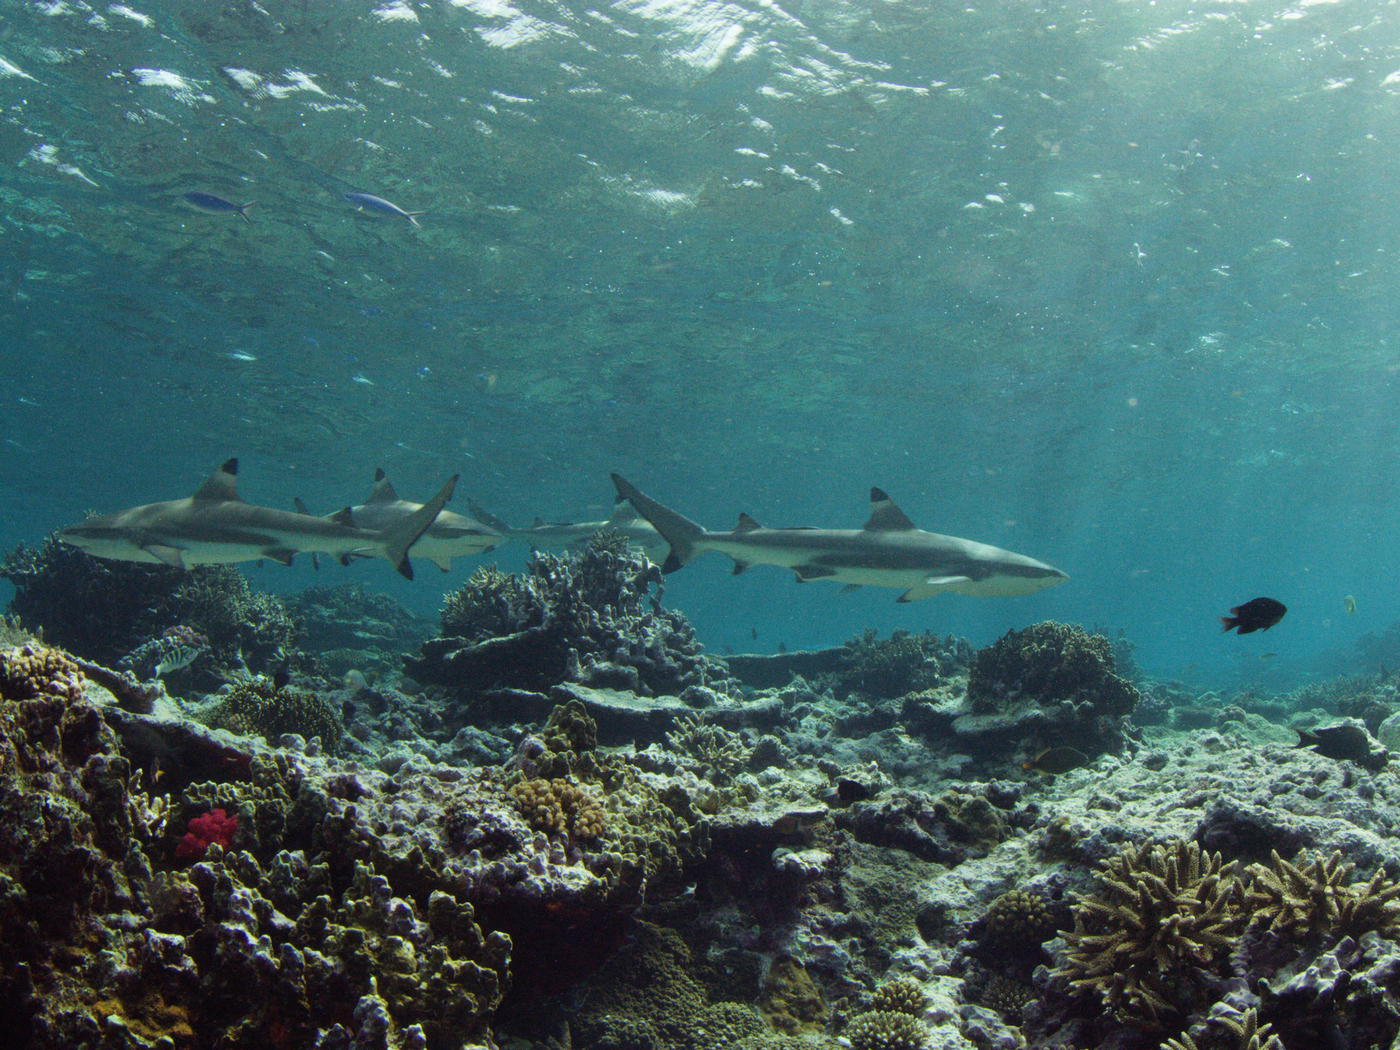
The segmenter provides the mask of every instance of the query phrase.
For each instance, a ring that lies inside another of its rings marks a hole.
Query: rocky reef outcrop
[[[405,659],[405,673],[418,682],[442,686],[466,696],[502,690],[544,691],[563,682],[628,691],[641,696],[682,695],[688,690],[725,689],[727,668],[706,656],[683,615],[663,608],[660,603],[661,571],[617,536],[606,532],[596,535],[582,552],[559,555],[537,552],[521,577],[484,567],[447,599],[441,612],[442,637],[424,643],[420,657]]]

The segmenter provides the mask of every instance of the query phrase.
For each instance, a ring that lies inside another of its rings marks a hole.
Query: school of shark
[[[618,501],[614,513],[605,521],[547,524],[538,518],[530,527],[513,529],[468,500],[470,518],[445,510],[459,477],[454,474],[426,504],[403,500],[380,469],[366,501],[321,517],[309,513],[299,500],[295,512],[248,504],[237,493],[237,458],[225,461],[190,497],[134,507],[87,519],[58,532],[58,539],[99,558],[187,567],[269,559],[290,566],[296,554],[328,554],[345,565],[358,558],[385,557],[406,579],[414,578],[410,555],[425,558],[447,572],[454,557],[477,556],[512,538],[539,547],[576,547],[601,530],[616,531],[670,574],[711,549],[729,555],[736,575],[756,563],[790,568],[799,582],[828,579],[848,590],[867,585],[900,588],[899,602],[917,601],[944,592],[975,596],[1022,596],[1069,580],[1066,573],[1044,562],[983,543],[919,530],[882,489],[870,489],[870,515],[862,529],[766,528],[744,513],[732,531],[710,531],[649,497],[619,475],[612,475]]]

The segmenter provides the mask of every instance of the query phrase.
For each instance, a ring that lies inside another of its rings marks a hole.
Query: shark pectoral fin
[[[744,572],[749,567],[750,563],[735,558],[732,570],[732,575],[738,575]]]
[[[264,556],[276,561],[285,566],[292,567],[294,557],[297,552],[295,549],[281,548],[268,548],[263,551]]]
[[[811,580],[831,577],[836,575],[836,571],[826,566],[814,565],[799,565],[792,568],[799,582],[807,582]]]
[[[144,544],[141,549],[165,564],[182,569],[186,568],[181,551],[177,548],[162,544]]]
[[[450,557],[440,557],[429,558],[442,572],[446,573],[450,571],[451,567],[451,561]]]
[[[871,514],[864,527],[864,531],[909,531],[917,528],[888,495],[878,488],[872,488],[870,496],[871,500]]]
[[[845,585],[839,589],[838,594],[852,593],[861,589],[862,585],[860,584],[851,583]]]
[[[928,577],[921,584],[906,591],[896,600],[900,603],[904,603],[921,600],[950,589],[955,589],[962,585],[973,582],[969,577],[961,575],[953,575],[938,577]]]

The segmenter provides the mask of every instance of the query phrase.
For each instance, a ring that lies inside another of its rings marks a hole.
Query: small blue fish
[[[183,194],[182,199],[195,210],[210,214],[220,214],[237,213],[246,223],[251,224],[245,211],[255,203],[251,201],[243,205],[239,205],[216,195],[202,191],[191,191]]]
[[[424,213],[420,211],[414,212],[406,211],[393,203],[380,197],[368,193],[348,192],[341,195],[343,199],[357,205],[357,211],[366,209],[388,215],[398,216],[407,219],[415,228],[421,228],[415,217]]]

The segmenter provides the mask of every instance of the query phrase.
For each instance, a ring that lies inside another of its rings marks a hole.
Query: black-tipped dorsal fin
[[[878,488],[871,487],[871,514],[863,528],[867,531],[902,531],[913,530],[917,528],[884,491]]]
[[[236,478],[238,463],[237,458],[229,458],[203,483],[193,496],[194,502],[242,502],[236,491]]]
[[[745,513],[740,513],[737,524],[734,530],[737,533],[743,533],[761,529],[763,527],[754,519]]]
[[[608,523],[621,523],[633,521],[639,516],[636,510],[630,502],[624,498],[620,498],[615,503],[612,511],[608,519]]]
[[[355,523],[352,508],[345,507],[330,516],[330,520],[336,524],[351,528],[357,527]]]
[[[394,488],[385,475],[382,469],[376,468],[375,479],[370,493],[366,500],[366,505],[378,503],[390,503],[397,502],[399,498]]]

